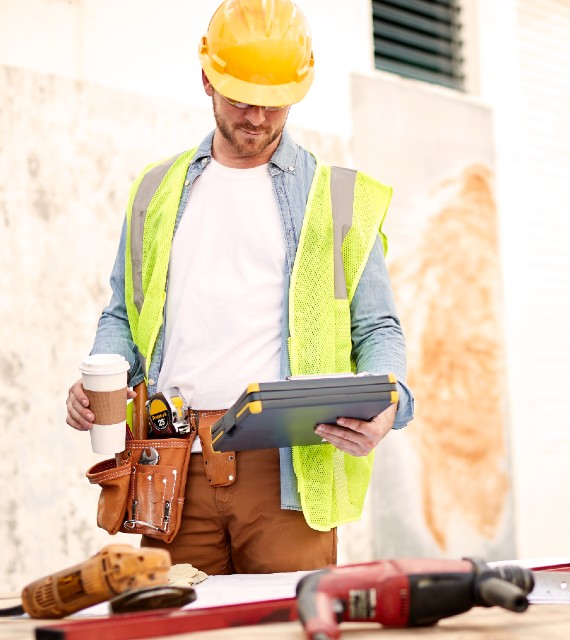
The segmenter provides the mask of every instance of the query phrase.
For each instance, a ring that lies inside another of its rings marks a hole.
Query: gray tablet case
[[[397,401],[396,379],[392,374],[384,376],[377,375],[316,377],[299,378],[283,381],[251,384],[225,415],[211,426],[213,449],[218,452],[322,444],[322,438],[314,433],[314,427],[320,423],[333,423],[341,416],[369,420]]]

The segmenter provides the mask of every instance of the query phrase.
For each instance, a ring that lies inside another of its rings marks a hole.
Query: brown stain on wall
[[[411,287],[413,295],[406,294],[409,308],[401,308],[403,325],[412,329],[407,333],[410,370],[408,381],[416,397],[416,416],[409,433],[419,453],[423,469],[422,478],[423,507],[426,524],[440,548],[445,551],[451,527],[462,527],[465,522],[483,538],[492,539],[501,523],[509,491],[509,480],[506,468],[505,418],[503,412],[503,349],[500,316],[500,297],[496,209],[492,193],[490,173],[484,166],[474,165],[465,170],[459,178],[443,184],[436,194],[441,205],[429,222],[419,244],[419,251],[393,270],[399,287]]]

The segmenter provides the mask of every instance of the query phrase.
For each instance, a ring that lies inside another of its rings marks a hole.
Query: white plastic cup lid
[[[83,374],[98,375],[104,375],[120,373],[128,371],[130,366],[128,361],[122,355],[116,354],[94,354],[86,357],[81,364],[79,368]]]

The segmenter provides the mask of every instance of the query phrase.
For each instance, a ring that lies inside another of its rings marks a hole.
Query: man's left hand
[[[314,431],[327,442],[333,445],[340,450],[355,456],[365,456],[369,454],[392,428],[397,410],[397,404],[393,404],[369,422],[351,418],[339,418],[336,424],[318,424]]]

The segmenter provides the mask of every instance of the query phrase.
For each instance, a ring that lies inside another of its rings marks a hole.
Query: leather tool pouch
[[[179,530],[185,496],[185,487],[192,443],[196,434],[195,429],[189,438],[173,438],[146,440],[127,440],[122,464],[117,468],[115,459],[106,460],[96,464],[87,471],[86,475],[90,483],[100,485],[101,491],[98,503],[97,525],[112,534],[119,532],[142,534],[170,543],[174,538]],[[159,455],[156,464],[141,464],[141,457],[144,451],[154,449]]]

